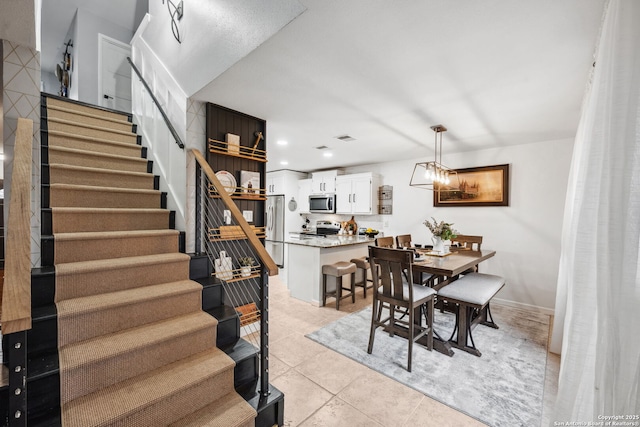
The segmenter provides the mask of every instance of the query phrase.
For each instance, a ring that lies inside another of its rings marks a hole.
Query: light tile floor
[[[270,278],[270,382],[285,394],[285,426],[448,426],[484,426],[484,424],[327,348],[308,339],[304,335],[316,330],[329,323],[371,304],[371,293],[367,292],[367,299],[363,299],[362,288],[358,288],[355,305],[348,299],[343,300],[340,312],[336,311],[333,299],[324,307],[317,307],[290,297],[285,284],[276,276]],[[543,425],[548,425],[549,411],[555,398],[559,366],[559,356],[548,353],[544,400]],[[377,390],[385,390],[378,397],[372,394]]]

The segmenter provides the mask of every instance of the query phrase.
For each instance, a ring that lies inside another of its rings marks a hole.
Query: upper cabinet
[[[276,172],[267,173],[267,177],[266,182],[267,184],[266,189],[267,195],[285,194],[285,176]]]
[[[379,179],[377,175],[370,173],[358,173],[360,174],[343,175],[335,177],[336,209],[336,214],[350,214],[369,215],[377,213],[377,198],[376,191]]]
[[[298,181],[298,209],[300,214],[309,214],[310,212],[309,197],[311,193],[312,179],[302,179]]]
[[[330,194],[335,193],[335,179],[338,174],[338,170],[333,170],[329,171],[316,172],[312,173],[311,190],[311,194]]]

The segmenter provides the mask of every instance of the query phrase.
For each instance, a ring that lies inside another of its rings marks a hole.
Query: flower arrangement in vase
[[[423,224],[430,230],[433,235],[433,252],[444,253],[444,241],[457,237],[457,231],[452,228],[453,223],[445,223],[444,221],[438,222],[432,217],[433,223],[426,219]]]
[[[241,276],[244,277],[248,277],[251,275],[251,271],[252,267],[254,264],[254,260],[252,257],[246,256],[244,257],[239,257],[238,261],[241,267]]]

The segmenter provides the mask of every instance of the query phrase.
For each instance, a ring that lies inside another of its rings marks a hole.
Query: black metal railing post
[[[269,290],[268,285],[269,277],[263,265],[261,268],[260,295],[260,300],[261,304],[260,311],[260,351],[260,371],[260,394],[264,397],[268,396],[269,392],[269,306]]]
[[[196,160],[196,180],[195,197],[196,201],[195,214],[195,250],[196,254],[202,253],[202,225],[203,227],[202,218],[203,201],[202,184],[202,177],[203,173],[201,168],[198,162]]]
[[[13,333],[7,335],[9,359],[9,417],[8,421],[9,427],[27,427],[27,390],[26,386],[27,370],[27,331],[22,331]]]

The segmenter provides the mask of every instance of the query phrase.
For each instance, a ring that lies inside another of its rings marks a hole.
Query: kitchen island
[[[324,237],[292,234],[285,242],[289,245],[288,252],[287,284],[291,296],[318,306],[322,306],[322,266],[340,261],[349,261],[354,258],[358,258],[368,256],[368,246],[374,244],[375,239],[362,235],[349,236],[345,235],[330,235]],[[328,276],[327,281],[328,290],[335,290],[335,278]],[[345,288],[349,285],[350,276],[344,276],[343,281]]]

